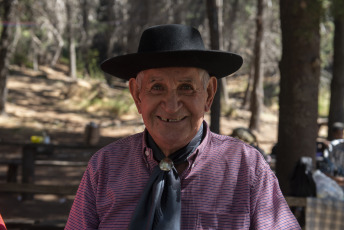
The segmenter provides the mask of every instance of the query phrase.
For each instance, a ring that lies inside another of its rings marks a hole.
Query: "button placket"
[[[154,159],[153,154],[151,149],[147,148],[146,148],[144,152],[145,159],[147,168],[152,172],[152,171],[157,164],[157,163]]]

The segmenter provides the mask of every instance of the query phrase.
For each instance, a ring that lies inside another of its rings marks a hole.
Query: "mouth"
[[[187,117],[178,118],[180,119],[175,119],[163,118],[159,116],[157,116],[159,119],[165,122],[172,122],[170,123],[174,122],[178,122],[183,120]]]

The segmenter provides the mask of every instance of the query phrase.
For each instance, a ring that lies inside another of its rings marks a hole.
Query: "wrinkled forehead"
[[[139,81],[191,81],[189,82],[199,81],[205,70],[197,68],[191,67],[169,67],[167,68],[159,68],[144,70],[138,73],[137,77],[135,78]]]

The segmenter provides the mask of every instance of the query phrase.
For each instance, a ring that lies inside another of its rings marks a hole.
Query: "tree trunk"
[[[10,31],[9,30],[9,26],[3,25],[2,30],[0,41],[0,115],[2,115],[6,113],[5,104],[6,106],[7,96],[7,83],[8,67],[9,63],[8,56],[10,45],[11,40],[9,35]],[[6,22],[9,22],[12,8],[12,5],[13,1],[3,1],[2,6],[3,4],[3,15],[2,20]]]
[[[57,30],[54,32],[56,32],[55,34],[56,38],[58,41],[58,46],[53,57],[52,62],[51,60],[50,66],[54,68],[56,65],[61,55],[62,49],[64,45],[64,41],[60,34],[59,34]]]
[[[79,2],[81,10],[82,17],[82,21],[83,37],[82,42],[80,45],[80,52],[81,50],[80,56],[82,60],[84,68],[84,71],[85,75],[90,76],[91,72],[89,62],[90,64],[90,54],[91,40],[89,34],[90,25],[88,17],[89,17],[89,12],[91,7],[89,1],[87,0],[83,0]]]
[[[263,98],[264,94],[263,87],[263,73],[261,59],[262,53],[263,35],[264,29],[263,24],[263,20],[264,0],[257,0],[257,7],[256,30],[256,37],[254,51],[255,58],[254,59],[254,77],[250,108],[251,112],[250,124],[249,127],[251,130],[255,130],[259,131],[259,127],[261,111],[263,106]]]
[[[219,48],[219,38],[218,17],[218,11],[216,3],[216,0],[208,0],[206,1],[208,20],[209,24],[210,36],[211,45],[211,49],[216,50],[220,49]],[[218,89],[215,95],[213,103],[211,107],[211,116],[210,127],[211,131],[215,132],[216,133],[220,133],[220,114],[221,110],[220,95],[222,84],[221,80],[218,80]]]
[[[331,83],[331,95],[329,112],[328,127],[328,139],[331,140],[333,139],[332,130],[331,128],[334,122],[344,122],[344,62],[343,64],[344,56],[344,14],[343,10],[344,4],[343,2],[338,0],[334,8],[334,19],[335,29],[333,45],[334,54],[333,57],[333,75]]]
[[[224,14],[223,9],[223,0],[217,0],[214,2],[217,2],[218,16],[218,30],[219,36],[218,34],[219,40],[219,44],[218,49],[223,50],[224,50],[223,31],[224,27],[223,14]],[[221,95],[224,101],[225,106],[229,106],[229,97],[227,87],[227,83],[226,78],[221,78],[220,81],[221,81],[219,90],[221,90]],[[221,102],[221,97],[220,100]]]
[[[66,5],[67,11],[67,19],[69,23],[67,24],[68,26],[68,34],[69,54],[69,74],[72,79],[76,79],[77,78],[76,73],[76,57],[74,31],[74,19],[73,6],[73,1],[69,1]]]
[[[251,94],[253,93],[250,93],[251,91],[253,79],[254,74],[253,61],[254,60],[251,60],[249,64],[249,71],[248,75],[247,84],[245,92],[244,97],[242,104],[242,108],[247,108],[247,105],[250,100],[251,100]],[[254,58],[250,58],[252,59]]]
[[[318,89],[320,77],[320,39],[319,26],[321,11],[321,1],[307,0],[280,0],[280,13],[282,37],[282,58],[280,64],[280,70],[281,76],[279,102],[280,109],[279,114],[278,139],[276,170],[282,192],[287,196],[290,192],[290,178],[293,170],[297,162],[301,156],[308,156],[313,158],[313,163],[315,163],[316,141],[317,134],[318,100]]]

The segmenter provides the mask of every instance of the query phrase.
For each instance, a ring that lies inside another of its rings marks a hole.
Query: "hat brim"
[[[141,71],[154,68],[173,67],[195,67],[207,70],[210,76],[214,76],[217,78],[221,78],[229,75],[237,71],[243,65],[243,60],[241,56],[234,53],[212,50],[184,50],[182,51],[170,51],[146,53],[134,53],[110,58],[104,61],[100,66],[103,71],[113,76],[127,80],[131,78],[135,78],[137,74]]]

